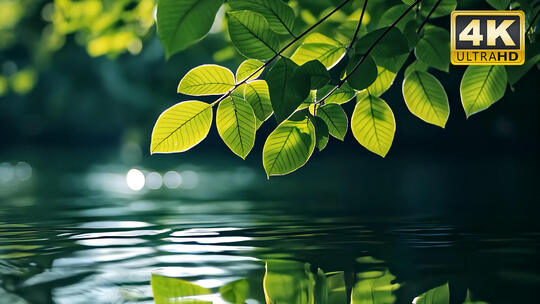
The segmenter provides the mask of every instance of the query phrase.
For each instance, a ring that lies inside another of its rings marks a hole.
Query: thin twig
[[[395,25],[412,9],[422,0],[417,0],[407,8],[388,28],[387,28],[369,48],[359,61],[344,78],[340,80],[338,84],[327,94],[319,100],[314,102],[316,104],[323,102],[331,95],[343,85],[346,81],[359,67],[365,60],[370,53],[374,48]]]
[[[347,49],[348,50],[350,50],[353,46],[355,42],[359,32],[360,28],[362,24],[363,17],[365,12],[368,0],[365,0],[358,23],[351,41]]]
[[[534,17],[529,25],[528,29],[526,30],[525,35],[529,34],[528,33],[531,29],[540,13],[540,8]]]
[[[248,76],[243,80],[238,83],[226,93],[210,105],[213,106],[226,98],[231,95],[232,92],[240,86],[247,82],[252,77],[265,68],[277,58],[286,50],[291,46],[298,41],[307,34],[339,10],[349,2],[352,0],[346,0],[343,2],[324,17],[310,27],[298,36],[292,40],[280,50],[271,58],[265,62],[262,66],[255,70],[252,74]]]
[[[438,1],[430,11],[419,27],[417,31],[417,34],[420,33],[420,32],[429,19],[441,2],[443,0],[438,0]]]

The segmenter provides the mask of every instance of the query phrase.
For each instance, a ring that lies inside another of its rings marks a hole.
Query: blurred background
[[[0,303],[99,303],[152,302],[149,281],[152,268],[161,267],[178,277],[186,277],[213,289],[254,269],[260,272],[268,257],[298,260],[331,270],[358,269],[357,257],[372,256],[383,261],[400,282],[410,282],[398,302],[410,303],[411,295],[437,283],[454,280],[458,286],[476,284],[477,292],[492,303],[507,303],[520,291],[518,298],[529,300],[540,281],[537,258],[538,241],[538,130],[539,72],[536,66],[488,110],[466,119],[459,96],[459,85],[465,67],[450,66],[450,73],[433,72],[446,88],[452,112],[445,130],[426,124],[408,111],[401,95],[402,71],[391,88],[383,97],[395,113],[397,128],[394,143],[385,160],[361,147],[349,132],[344,142],[333,139],[322,153],[315,152],[306,166],[292,174],[267,180],[261,162],[264,140],[277,124],[270,118],[259,131],[255,147],[245,162],[231,153],[221,140],[213,126],[207,139],[187,153],[149,156],[150,136],[154,122],[163,110],[190,97],[175,94],[180,77],[197,65],[216,62],[234,71],[242,59],[229,42],[221,11],[210,33],[203,41],[166,61],[154,27],[155,0],[0,0]],[[300,24],[309,24],[334,4],[331,0],[308,1],[290,1],[300,17]],[[211,235],[225,235],[200,247],[188,247],[191,229],[209,229]],[[489,9],[483,1],[459,1],[459,9]],[[448,29],[448,17],[436,19],[435,23]],[[227,246],[233,235],[242,246]],[[175,233],[187,238],[171,240]],[[321,30],[334,26],[331,19]],[[490,282],[477,282],[480,276]],[[345,109],[352,113],[352,102]]]

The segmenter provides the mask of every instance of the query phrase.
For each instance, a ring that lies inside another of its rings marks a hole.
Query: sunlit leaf
[[[449,106],[448,99],[444,88],[436,78],[427,72],[417,71],[413,71],[404,79],[402,90],[405,101],[408,108],[414,115],[427,122],[444,128],[448,119],[450,111]]]
[[[244,94],[245,88],[247,84],[245,83],[237,87],[232,91],[230,95],[234,97],[243,98],[244,98]]]
[[[391,57],[409,53],[408,41],[398,28],[393,27],[388,32],[377,44],[373,49],[372,53],[384,57]],[[388,28],[382,28],[371,32],[363,36],[355,43],[356,54],[362,54],[366,53],[370,46],[376,42],[379,38]]]
[[[182,152],[188,150],[203,140],[207,135],[210,129],[212,121],[212,109],[210,105],[206,103],[198,101],[186,101],[175,105],[164,111],[157,120],[152,133],[151,144],[151,153],[167,153]]]
[[[460,89],[462,104],[467,117],[484,110],[503,97],[506,90],[507,75],[504,66],[469,66],[463,76]]]
[[[266,79],[269,89],[272,107],[274,111],[277,122],[280,123],[289,117],[309,94],[310,90],[310,79],[303,73],[297,73],[298,66],[288,58],[280,58],[270,70],[266,76]]]
[[[330,79],[330,75],[327,69],[322,63],[317,60],[313,60],[305,63],[299,69],[307,73],[310,79],[311,89],[318,89],[322,87],[327,84]]]
[[[234,87],[235,81],[233,73],[227,68],[217,65],[208,64],[196,67],[191,70],[183,77],[178,86],[177,91],[179,93],[196,96],[224,94]]]
[[[261,124],[269,118],[273,112],[269,91],[267,83],[263,80],[257,80],[245,84],[244,97],[250,104],[255,114],[257,122],[257,128],[259,128]]]
[[[228,2],[233,10],[250,10],[262,14],[266,19],[271,29],[275,32],[281,34],[292,34],[292,30],[294,25],[295,16],[293,10],[287,4],[280,0],[229,0]]]
[[[356,140],[363,146],[370,151],[379,155],[385,157],[389,150],[392,144],[396,128],[394,116],[389,106],[381,98],[368,94],[363,98],[358,100],[351,119],[351,129]]]
[[[331,135],[338,139],[343,140],[347,132],[348,128],[348,118],[344,110],[339,104],[331,103],[318,107],[315,115],[323,120],[326,124]]]
[[[215,16],[218,10],[224,1],[222,0],[185,0],[181,1],[173,0],[160,0],[158,4],[157,15],[157,32],[165,51],[167,58],[175,53],[185,49],[203,38],[209,31],[214,21]]]
[[[249,283],[247,279],[241,279],[234,281],[230,282],[223,286],[219,288],[220,293],[222,298],[226,301],[230,303],[237,304],[244,304],[249,295]]]
[[[277,35],[271,31],[267,21],[261,14],[244,10],[242,11],[227,12],[229,32],[231,39],[238,51],[247,57],[263,60],[268,59],[275,55],[279,48],[279,39]]]
[[[353,60],[349,63],[349,67],[347,69],[348,76],[347,81],[351,87],[357,90],[361,90],[366,88],[370,86],[376,79],[378,74],[378,70],[374,60],[371,56],[367,56],[354,72],[355,73],[350,74],[354,66],[359,62],[363,56],[361,56],[355,60]]]
[[[263,164],[268,177],[278,175],[282,175],[290,173],[301,167],[306,163],[313,152],[316,140],[315,135],[315,129],[313,123],[307,118],[297,121],[287,120],[282,123],[270,134],[265,143],[263,149]]]
[[[414,304],[449,304],[450,298],[448,283],[442,285],[429,290],[416,298]]]
[[[399,288],[399,284],[393,284],[392,281],[396,278],[387,270],[383,270],[381,271],[377,270],[375,271],[371,271],[359,273],[357,275],[357,282],[352,289],[351,298],[351,304],[391,304],[396,302],[396,297],[393,292]]]
[[[220,102],[216,115],[216,123],[218,132],[225,143],[234,153],[244,159],[249,153],[253,147],[255,139],[256,125],[256,118],[253,110],[250,104],[244,99],[233,97],[232,96]]]
[[[331,94],[325,101],[326,104],[334,103],[339,104],[343,104],[348,102],[353,99],[356,95],[356,91],[350,87],[346,82],[341,87]],[[325,96],[335,87],[331,85],[327,85],[317,91],[317,100],[321,100]]]
[[[264,63],[258,60],[254,59],[248,59],[241,63],[236,72],[236,82],[238,83],[246,79],[256,71],[264,65]],[[251,77],[248,81],[255,79],[260,76],[264,69],[260,69],[257,73],[252,76]]]
[[[377,79],[365,90],[358,94],[362,96],[367,93],[377,97],[381,95],[389,89],[392,85],[397,74],[381,66],[377,66],[378,74]]]
[[[326,146],[329,140],[329,132],[328,127],[324,121],[319,117],[313,117],[313,123],[315,128],[316,138],[316,146],[320,152],[321,151],[326,147]]]
[[[432,67],[448,72],[450,60],[450,33],[445,29],[438,27],[426,25],[424,31],[423,37],[419,40],[415,49],[415,56],[419,60]]]
[[[264,278],[263,285],[266,303],[308,304],[309,303],[314,303],[314,295],[315,279],[309,268],[308,264],[294,261],[278,260],[268,260],[266,264],[266,270]]]
[[[190,301],[187,299],[181,299],[181,298],[194,296],[211,294],[211,290],[181,279],[162,276],[156,274],[152,274],[151,283],[155,304],[189,303],[183,301]],[[190,303],[206,303],[201,301],[200,301]]]
[[[346,49],[340,42],[318,33],[313,33],[306,37],[302,44],[294,53],[291,58],[297,65],[302,65],[309,61],[318,60],[328,69],[332,67],[345,55]]]

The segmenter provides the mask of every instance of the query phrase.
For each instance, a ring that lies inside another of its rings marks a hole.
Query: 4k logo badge
[[[524,63],[525,59],[525,48],[524,44],[525,38],[525,19],[523,11],[453,11],[451,17],[451,62],[455,65],[520,65]]]

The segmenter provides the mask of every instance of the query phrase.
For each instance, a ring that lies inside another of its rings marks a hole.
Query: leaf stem
[[[360,28],[362,24],[363,17],[365,12],[368,0],[365,0],[364,3],[360,17],[358,23],[351,41],[348,47],[347,46],[347,50],[350,50],[353,46],[355,42],[359,32]]]
[[[359,67],[365,60],[370,53],[374,48],[395,25],[412,9],[422,0],[417,0],[407,8],[389,27],[388,27],[368,49],[366,52],[358,62],[344,78],[340,80],[336,86],[328,93],[324,97],[319,100],[314,102],[316,104],[323,102],[331,95],[343,85],[346,81]]]
[[[240,86],[247,82],[249,79],[265,68],[269,65],[276,59],[286,50],[318,26],[325,21],[331,16],[338,11],[348,3],[352,0],[344,0],[340,5],[335,8],[325,16],[307,29],[298,36],[296,36],[272,57],[265,62],[262,66],[255,70],[252,74],[248,76],[238,83],[226,93],[211,104],[213,106],[226,98],[231,95],[232,92]]]
[[[420,33],[420,32],[431,16],[442,1],[443,0],[438,0],[437,2],[430,11],[419,27],[417,31],[417,34]]]

